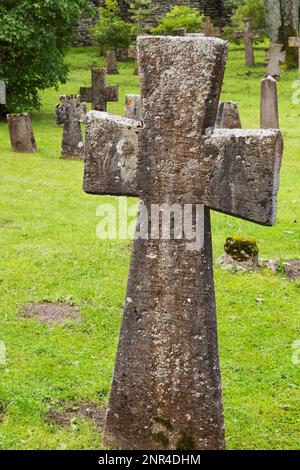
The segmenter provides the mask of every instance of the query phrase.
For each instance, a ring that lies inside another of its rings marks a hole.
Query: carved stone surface
[[[134,94],[127,94],[125,97],[125,117],[131,119],[133,119],[139,121],[142,119],[141,104],[141,99],[140,95]]]
[[[92,102],[92,110],[102,111],[106,111],[107,107],[107,102],[112,101],[117,102],[119,98],[118,95],[118,86],[108,86],[106,83],[106,69],[94,68],[92,70],[92,87],[84,87],[80,88],[81,101],[86,102]]]
[[[234,128],[241,129],[242,127],[240,117],[238,109],[237,104],[233,102],[220,102],[217,115],[216,123],[215,127],[219,128],[236,129]]]
[[[7,119],[10,137],[12,147],[16,152],[33,153],[37,151],[36,144],[33,132],[32,123],[29,114],[25,113],[19,114],[8,114]]]
[[[116,52],[115,50],[111,50],[109,51],[108,51],[106,56],[107,66],[107,74],[116,74],[120,73],[118,72],[117,59]]]
[[[276,81],[273,77],[269,76],[261,81],[261,115],[260,120],[261,122],[260,127],[263,129],[279,129],[279,117],[278,108],[277,85]]]
[[[254,67],[255,65],[253,42],[256,39],[260,39],[262,36],[262,32],[257,30],[251,30],[251,24],[250,20],[248,18],[244,19],[244,31],[234,33],[233,36],[238,39],[243,39],[245,46],[245,61],[246,65],[250,67]]]
[[[268,60],[267,75],[273,76],[275,78],[279,78],[281,72],[280,65],[284,63],[286,59],[286,52],[282,50],[284,45],[280,44],[271,44],[270,50],[266,53],[266,60]]]
[[[84,154],[84,147],[81,129],[80,122],[85,122],[87,109],[85,103],[81,103],[79,95],[62,95],[60,98],[60,104],[57,105],[56,110],[56,121],[58,125],[62,124],[64,125],[62,141],[62,147],[61,151],[63,156],[68,158],[79,159],[83,158]]]
[[[203,228],[204,246],[194,251],[188,250],[186,237],[168,240],[152,237],[146,239],[136,238],[134,242],[123,320],[105,428],[105,443],[123,449],[221,449],[225,447],[223,411],[217,340],[217,332],[212,263],[210,208],[267,225],[274,223],[282,147],[281,132],[273,130],[244,131],[223,129],[213,131],[222,84],[227,53],[227,44],[218,38],[182,37],[139,37],[138,42],[142,105],[142,122],[113,117],[105,113],[91,113],[88,118],[84,183],[84,191],[95,194],[137,195],[141,197],[141,204],[149,213],[149,228],[153,228],[151,208],[155,203],[168,208],[177,203],[182,209],[187,204],[205,204],[200,221]]]

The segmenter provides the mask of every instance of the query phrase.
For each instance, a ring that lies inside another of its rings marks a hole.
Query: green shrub
[[[232,23],[234,27],[239,28],[243,28],[243,20],[248,17],[251,21],[251,28],[253,29],[265,31],[266,30],[265,13],[264,4],[264,0],[243,0],[241,4],[237,8],[234,13],[232,17]]]
[[[108,49],[126,48],[132,43],[132,25],[120,18],[120,9],[117,0],[105,0],[105,6],[99,9],[99,20],[95,26],[91,31],[93,38],[100,48],[100,54],[104,54]]]
[[[156,27],[152,29],[152,33],[159,35],[167,35],[171,34],[172,30],[180,28],[186,28],[187,32],[191,33],[196,32],[200,30],[202,26],[202,20],[203,16],[197,9],[186,6],[176,6],[161,19]]]

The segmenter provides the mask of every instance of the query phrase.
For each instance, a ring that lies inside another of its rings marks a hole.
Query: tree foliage
[[[92,31],[92,36],[100,48],[101,53],[105,53],[108,49],[126,48],[132,43],[132,25],[125,21],[120,16],[120,8],[117,0],[105,0],[104,7],[99,9],[99,19]]]
[[[157,10],[158,6],[153,5],[153,0],[131,0],[129,3],[129,11],[133,25],[132,32],[135,37],[142,33],[147,32],[145,25],[147,18]]]
[[[163,35],[169,35],[173,29],[186,28],[187,32],[191,33],[199,31],[201,29],[203,16],[200,11],[195,8],[190,7],[186,6],[174,6],[170,12],[166,13],[164,17],[160,20],[157,26],[152,30],[154,34]]]
[[[14,112],[40,108],[39,91],[66,81],[68,70],[64,60],[64,55],[74,33],[74,24],[79,17],[83,8],[88,8],[88,0],[1,0],[0,7],[0,78],[6,80],[7,90],[7,111]]]
[[[242,28],[244,19],[248,17],[251,21],[251,25],[252,29],[258,30],[265,31],[266,27],[265,16],[264,0],[244,0],[239,3],[232,17],[232,22],[235,27]]]

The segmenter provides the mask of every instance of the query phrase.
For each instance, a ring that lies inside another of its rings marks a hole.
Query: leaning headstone
[[[298,49],[299,59],[298,63],[299,71],[299,78],[300,76],[300,36],[296,37],[290,37],[289,40],[289,47],[299,48]]]
[[[118,70],[117,62],[116,51],[114,50],[109,50],[107,53],[106,57],[107,67],[107,74],[117,74],[119,73]]]
[[[111,101],[116,102],[119,100],[118,93],[118,86],[108,86],[106,83],[106,70],[99,68],[92,68],[92,87],[84,87],[80,88],[80,94],[82,102],[92,102],[92,110],[106,111],[107,107],[107,102]]]
[[[282,139],[279,130],[245,130],[214,129],[227,55],[227,43],[216,38],[166,37],[138,37],[139,68],[141,76],[142,122],[96,112],[89,113],[87,119],[84,189],[89,194],[136,196],[141,198],[140,217],[134,243],[121,332],[104,434],[106,445],[119,449],[221,449],[225,447],[223,410],[219,364],[212,259],[210,215],[209,208],[264,225],[272,225],[275,221],[280,164],[282,155]],[[161,235],[156,210],[167,217],[171,234],[168,238],[167,222],[161,226],[166,235]],[[182,233],[178,212],[192,215],[184,218],[186,230]],[[189,245],[193,237],[191,228],[195,229],[197,244]]]
[[[244,31],[237,32],[233,33],[233,37],[237,39],[243,39],[245,46],[245,59],[246,65],[250,67],[254,67],[255,65],[254,55],[253,42],[256,39],[260,39],[262,36],[262,32],[257,30],[251,30],[251,24],[250,20],[248,18],[244,19]]]
[[[178,29],[173,29],[172,32],[172,36],[181,36],[181,37],[186,35],[187,33],[186,29],[184,28],[176,28]]]
[[[210,37],[214,36],[214,28],[212,23],[211,20],[210,16],[204,16],[202,20],[202,25],[204,33],[204,34],[206,37]]]
[[[240,117],[237,105],[236,103],[229,101],[231,102],[220,102],[218,109],[217,117],[216,122],[216,128],[238,129],[242,128]]]
[[[259,250],[255,239],[251,237],[227,237],[224,247],[224,254],[215,262],[218,264],[224,269],[244,270],[249,271],[256,271],[259,267]]]
[[[125,97],[125,117],[131,119],[135,119],[133,120],[139,121],[142,119],[141,108],[141,99],[140,95],[134,94],[127,94]]]
[[[37,151],[35,139],[34,137],[31,119],[28,113],[22,113],[18,114],[7,114],[7,120],[9,131],[12,149],[17,152],[32,153]]]
[[[80,99],[80,95],[62,95],[60,98],[60,104],[57,105],[56,110],[56,121],[58,125],[64,124],[63,132],[61,153],[65,158],[80,159],[84,157],[84,147],[80,123],[85,121],[87,109],[85,103],[81,103]]]
[[[273,77],[269,76],[261,81],[261,101],[260,124],[261,129],[279,129],[279,118],[278,107],[277,86],[277,82]]]
[[[0,80],[0,105],[5,105],[6,103],[6,85],[4,81]]]
[[[268,60],[268,64],[266,76],[270,75],[276,79],[280,77],[281,70],[280,65],[284,63],[286,59],[286,51],[282,51],[283,45],[281,44],[271,44],[270,50],[266,53],[266,60]]]

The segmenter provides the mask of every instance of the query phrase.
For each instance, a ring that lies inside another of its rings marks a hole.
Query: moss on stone
[[[194,450],[196,447],[195,440],[192,434],[188,432],[183,432],[180,436],[176,443],[176,450]]]
[[[252,260],[256,260],[258,258],[259,250],[255,238],[249,237],[245,237],[238,236],[234,237],[229,237],[227,238],[224,246],[225,252],[235,260],[241,262]]]
[[[159,416],[155,416],[152,418],[153,422],[157,423],[163,426],[168,430],[171,431],[173,428],[173,426],[170,420],[167,418]]]
[[[160,432],[152,433],[151,432],[151,436],[154,441],[157,442],[162,445],[163,448],[168,448],[169,444],[169,439],[167,435],[162,431],[158,431]]]

